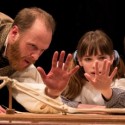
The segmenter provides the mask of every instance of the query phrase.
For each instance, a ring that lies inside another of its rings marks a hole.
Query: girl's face
[[[102,54],[104,55],[100,54],[99,54],[97,55],[90,55],[92,56],[86,55],[84,56],[80,59],[78,59],[80,66],[82,66],[85,72],[89,74],[90,76],[94,77],[95,75],[95,63],[98,62],[98,65],[99,73],[103,72],[102,71],[103,64],[105,59],[111,62],[112,65],[114,58],[113,54],[112,56],[106,55],[108,54]]]

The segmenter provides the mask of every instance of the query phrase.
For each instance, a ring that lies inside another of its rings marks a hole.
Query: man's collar
[[[6,51],[8,43],[8,35],[4,44],[4,48],[3,57],[6,57]]]

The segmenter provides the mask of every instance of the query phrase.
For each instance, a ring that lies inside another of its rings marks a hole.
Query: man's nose
[[[39,52],[35,52],[37,53],[32,53],[31,55],[32,59],[36,61],[36,59],[37,61],[40,56],[42,54]]]

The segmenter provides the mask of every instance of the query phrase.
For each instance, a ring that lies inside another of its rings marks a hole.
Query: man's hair
[[[19,11],[14,20],[13,25],[13,26],[16,25],[18,26],[21,32],[22,32],[28,29],[32,26],[36,19],[38,19],[42,21],[42,23],[43,21],[47,29],[52,30],[53,34],[55,30],[55,21],[53,17],[48,13],[40,8],[36,7],[31,7],[29,8],[25,8],[20,11]]]

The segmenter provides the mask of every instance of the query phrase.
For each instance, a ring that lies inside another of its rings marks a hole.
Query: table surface
[[[91,114],[87,113],[88,114],[83,113],[85,114],[32,114],[28,113],[18,114],[14,113],[16,114],[0,114],[0,124],[9,125],[29,125],[27,124],[34,125],[107,125],[125,125],[125,115],[123,114],[106,114],[108,113],[94,114],[95,113]]]

